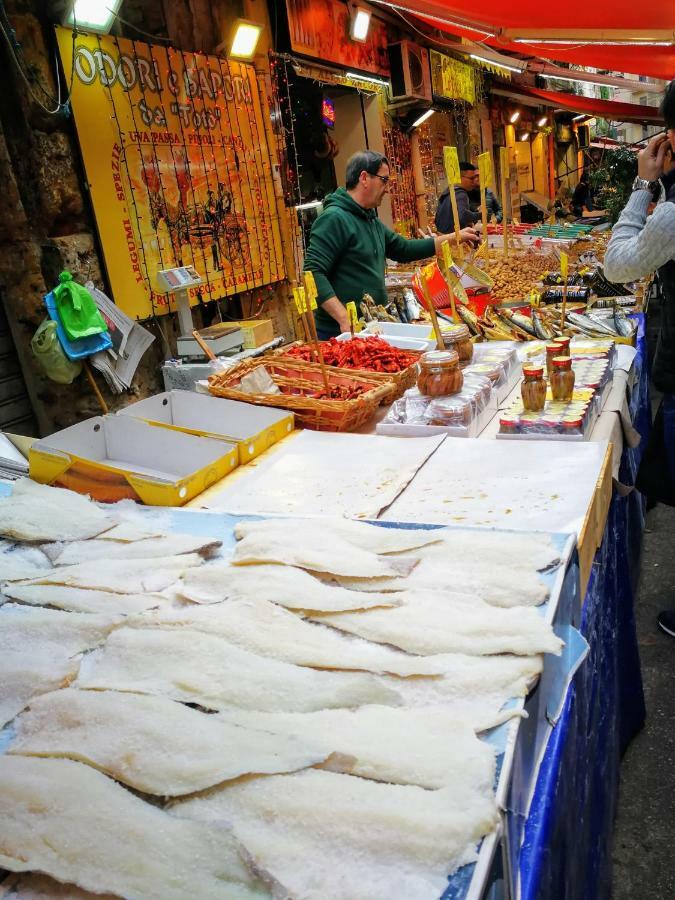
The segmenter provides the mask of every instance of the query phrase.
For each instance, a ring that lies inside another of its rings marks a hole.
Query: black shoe
[[[657,618],[657,624],[660,629],[670,636],[675,637],[675,611],[674,609],[662,611]]]

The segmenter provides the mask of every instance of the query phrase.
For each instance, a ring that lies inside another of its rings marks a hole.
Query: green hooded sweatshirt
[[[384,279],[386,259],[402,262],[410,262],[429,257],[435,254],[434,238],[407,240],[384,226],[374,210],[361,207],[344,188],[340,187],[324,200],[324,211],[313,223],[303,269],[314,274],[318,293],[315,317],[317,328],[325,335],[336,335],[340,332],[336,320],[321,308],[321,304],[335,295],[345,305],[350,301],[356,301],[357,311],[361,314],[359,305],[364,293],[370,294],[378,305],[388,302]]]

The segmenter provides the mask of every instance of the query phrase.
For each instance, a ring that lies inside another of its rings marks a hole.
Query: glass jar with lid
[[[473,357],[474,348],[469,331],[468,326],[464,324],[456,324],[454,325],[442,326],[441,331],[444,343],[446,349],[454,349],[458,354],[460,364],[466,364],[470,363]]]
[[[557,355],[562,356],[571,356],[570,349],[571,337],[561,336],[555,339],[555,343],[559,345],[562,351]]]
[[[556,341],[546,344],[546,363],[547,375],[550,379],[552,368],[552,359],[558,356],[570,355],[561,352],[561,345]]]
[[[521,393],[524,409],[528,411],[538,411],[543,410],[545,404],[547,388],[546,382],[543,376],[543,367],[530,365],[523,366],[523,381],[521,385]]]
[[[575,374],[572,368],[572,361],[569,356],[565,357],[558,356],[553,358],[552,363],[552,370],[550,378],[551,389],[554,400],[566,402],[570,401],[573,395],[575,380]]]
[[[463,385],[463,376],[459,364],[459,355],[454,349],[444,351],[430,351],[425,353],[420,357],[417,384],[419,392],[427,396],[445,396],[458,393]]]

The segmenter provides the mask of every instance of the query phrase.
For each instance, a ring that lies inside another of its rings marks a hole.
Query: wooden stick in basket
[[[311,307],[312,299],[316,298],[316,288],[312,273],[304,273],[305,283],[305,313],[307,317],[307,324],[314,343],[314,348],[320,365],[323,382],[327,396],[330,396],[330,391],[328,377],[322,352],[320,347],[313,313]]]
[[[432,298],[429,289],[426,279],[419,267],[416,267],[415,272],[423,294],[425,304],[430,315],[432,324],[436,338],[437,344],[439,350],[445,350],[444,340],[441,332]]]

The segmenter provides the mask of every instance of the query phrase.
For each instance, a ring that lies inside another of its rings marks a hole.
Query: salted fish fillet
[[[58,658],[54,656],[47,656],[43,658],[35,658],[22,650],[3,651],[0,657],[0,727],[4,726],[26,707],[37,695],[62,688],[72,682],[78,673],[80,662],[79,658]]]
[[[540,533],[494,531],[488,529],[477,531],[462,529],[447,529],[442,532],[443,541],[421,550],[419,554],[422,558],[467,560],[479,567],[481,562],[496,566],[517,564],[524,568],[535,570],[547,569],[559,563],[560,554],[548,534]]]
[[[0,896],[9,900],[121,900],[111,894],[91,893],[71,884],[64,884],[44,875],[35,874],[11,875],[11,889],[7,883],[8,894],[3,893],[5,882],[0,885]]]
[[[399,697],[394,688],[380,683],[377,676],[363,673],[318,671],[259,656],[217,637],[190,630],[122,628],[112,634],[104,646],[84,659],[75,686],[81,688],[108,689],[160,695],[214,709],[233,706],[248,709],[302,712],[325,708],[350,707],[371,703],[398,705]]]
[[[428,900],[444,893],[447,876],[459,866],[476,858],[472,844],[495,827],[499,818],[492,792],[481,793],[459,789],[429,791],[413,786],[389,785],[325,771],[308,770],[294,774],[261,778],[211,791],[207,796],[175,803],[170,812],[209,823],[227,819],[259,874],[277,888],[274,896],[301,897],[305,900],[390,900],[395,896],[411,900]]]
[[[51,487],[36,483],[27,477],[14,481],[11,496],[0,499],[0,536],[16,540],[35,541],[79,540],[94,537],[115,525],[115,520],[85,497],[67,489]]]
[[[270,527],[250,532],[237,543],[232,559],[233,565],[246,565],[258,563],[276,563],[298,566],[304,569],[338,575],[356,576],[364,578],[395,577],[410,574],[416,563],[416,558],[402,557],[384,557],[359,548],[336,535],[323,532],[320,522],[299,520],[291,533],[283,520],[268,523]]]
[[[552,627],[534,609],[525,607],[503,608],[495,607],[466,595],[426,591],[408,591],[404,593],[407,603],[392,609],[374,609],[333,614],[311,615],[312,621],[327,624],[370,641],[393,645],[410,653],[437,654],[456,652],[474,655],[509,653],[528,655],[539,653],[560,653],[564,643],[555,634]]]
[[[8,602],[0,610],[0,666],[3,652],[24,652],[29,658],[42,659],[55,656],[65,658],[90,649],[101,643],[111,631],[123,621],[123,617],[115,615],[91,615],[25,606]]]
[[[144,613],[128,620],[126,624],[131,627],[159,627],[180,630],[185,628],[219,636],[253,653],[299,665],[323,669],[364,670],[372,672],[393,674],[404,677],[442,674],[443,666],[432,659],[412,656],[362,640],[350,638],[338,631],[301,619],[296,615],[263,599],[237,601],[207,606],[196,606],[185,609],[165,609]]]
[[[203,558],[197,553],[187,553],[182,555],[149,559],[110,560],[104,559],[68,566],[61,566],[22,583],[27,584],[55,584],[94,590],[134,594],[147,591],[156,592],[161,591],[178,581],[184,572],[203,563]]]
[[[42,551],[36,547],[29,545],[0,540],[0,583],[15,581],[32,577],[40,572],[51,568],[49,559]]]
[[[206,557],[210,556],[222,545],[221,541],[206,537],[186,534],[170,534],[161,537],[149,538],[132,542],[124,542],[92,539],[87,541],[69,543],[63,547],[53,561],[57,566],[81,564],[94,560],[133,559],[150,559],[196,553]]]
[[[190,794],[251,773],[277,773],[294,771],[323,762],[334,752],[326,749],[329,742],[290,733],[271,732],[253,724],[229,722],[214,715],[205,714],[165,698],[128,693],[66,689],[37,697],[15,722],[16,737],[7,751],[12,754],[69,758],[91,765],[119,781],[145,793],[169,797]]]
[[[37,584],[25,585],[8,585],[3,589],[6,596],[27,605],[54,607],[64,610],[82,613],[104,613],[128,615],[163,606],[169,605],[169,599],[163,594],[151,592],[139,594],[125,594],[85,589],[53,584]]]
[[[327,710],[302,714],[247,712],[227,709],[214,717],[235,725],[258,728],[282,736],[311,741],[330,753],[335,752],[356,758],[350,774],[374,780],[398,784],[411,784],[430,789],[439,789],[461,781],[471,789],[487,793],[493,786],[495,770],[495,753],[492,746],[477,738],[474,729],[445,709],[403,709],[372,705],[353,710]]]
[[[152,538],[157,538],[165,536],[171,533],[150,523],[146,524],[143,522],[123,519],[119,523],[109,530],[97,537],[102,540],[125,542],[132,542]]]
[[[346,541],[361,549],[378,554],[400,553],[417,549],[443,540],[444,531],[435,529],[393,528],[340,518],[323,518],[319,520],[297,519],[289,518],[278,520],[241,521],[235,526],[234,533],[238,540],[253,534],[276,534],[281,523],[287,534],[294,533],[296,529],[304,530],[309,526],[315,529],[319,528],[326,543],[330,546],[335,538]]]
[[[220,900],[224,897],[244,900],[269,895],[258,887],[245,865],[232,835],[224,828],[178,819],[138,798],[101,773],[76,761],[7,756],[0,757],[0,819],[3,823],[0,865],[14,872],[40,871],[62,882],[71,882],[86,890],[149,900],[182,900],[190,895],[205,900]]]
[[[394,606],[401,602],[396,592],[382,593],[346,590],[338,585],[330,585],[300,568],[278,564],[261,564],[253,566],[239,566],[223,565],[216,562],[187,571],[183,577],[180,590],[182,596],[195,603],[211,604],[229,600],[240,600],[259,598],[288,608],[331,612],[368,608],[376,606]]]

